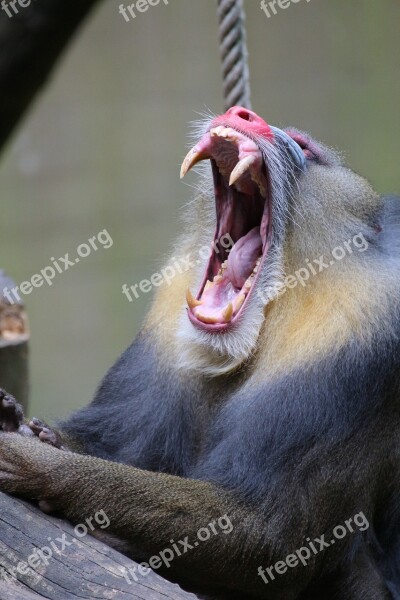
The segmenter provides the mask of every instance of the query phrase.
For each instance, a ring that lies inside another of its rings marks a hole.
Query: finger
[[[7,394],[4,390],[0,389],[0,425],[3,431],[8,432],[16,432],[23,420],[23,409],[16,401],[13,396]]]
[[[53,446],[59,449],[62,447],[62,442],[61,438],[57,432],[49,427],[42,421],[36,418],[34,418],[29,422],[29,426],[33,433],[43,442]]]
[[[44,422],[36,418],[32,418],[29,422],[28,425],[31,430],[35,435],[39,436],[40,433],[45,426]]]

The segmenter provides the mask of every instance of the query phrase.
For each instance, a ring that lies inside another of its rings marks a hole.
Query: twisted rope
[[[218,0],[219,35],[221,59],[222,63],[223,84],[225,107],[225,111],[233,106],[238,105],[251,109],[248,58],[243,0]]]

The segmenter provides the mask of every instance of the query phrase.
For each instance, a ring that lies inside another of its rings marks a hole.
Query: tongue
[[[235,288],[241,289],[252,272],[258,257],[262,254],[262,240],[259,227],[255,227],[244,236],[237,241],[233,247],[229,255],[227,269],[227,274],[231,282]]]

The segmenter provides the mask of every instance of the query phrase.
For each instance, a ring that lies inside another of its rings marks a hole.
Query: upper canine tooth
[[[230,186],[234,184],[250,167],[253,163],[257,161],[257,156],[251,155],[242,159],[236,166],[233,170],[230,176],[229,184]]]
[[[195,298],[192,293],[189,287],[186,292],[186,300],[189,307],[190,308],[192,309],[196,307],[201,305],[202,303],[196,299]]]
[[[210,154],[204,151],[200,151],[195,147],[189,151],[182,164],[180,173],[180,177],[182,180],[189,170],[199,162],[211,158]]]

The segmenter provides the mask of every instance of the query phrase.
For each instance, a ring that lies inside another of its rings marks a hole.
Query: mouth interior
[[[231,128],[219,127],[211,130],[202,151],[207,153],[211,161],[214,182],[217,226],[211,255],[200,290],[196,298],[188,298],[189,308],[189,316],[194,323],[204,328],[219,331],[227,328],[237,321],[251,294],[268,251],[270,223],[270,204],[268,200],[268,176],[260,149],[253,140]]]

